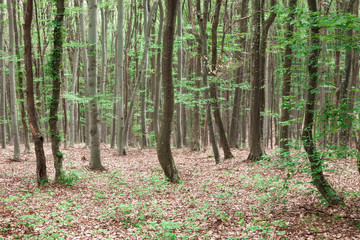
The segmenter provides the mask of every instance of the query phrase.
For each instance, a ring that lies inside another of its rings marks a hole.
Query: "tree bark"
[[[155,79],[155,97],[154,104],[153,125],[153,129],[156,137],[158,136],[159,114],[160,101],[161,89],[161,49],[159,48],[157,50],[156,62]],[[164,20],[164,12],[162,2],[161,0],[159,2],[159,12],[160,16],[159,21],[159,26],[157,40],[157,45],[160,46],[162,43],[163,22]]]
[[[297,3],[297,0],[289,0],[288,7],[289,11],[288,18],[289,19],[286,25],[286,29],[285,36],[287,42],[285,47],[284,56],[284,65],[285,71],[283,76],[282,99],[282,109],[280,129],[280,152],[282,160],[288,160],[290,152],[289,141],[289,128],[290,124],[289,122],[290,118],[291,106],[290,92],[291,88],[292,70],[292,64],[293,54],[291,41],[292,41],[294,30],[294,26],[292,23],[295,19],[295,11]]]
[[[55,182],[60,181],[62,176],[63,153],[60,150],[60,142],[62,138],[59,132],[58,125],[58,111],[60,98],[61,84],[60,70],[62,59],[63,50],[62,47],[63,43],[62,36],[62,29],[61,31],[64,15],[65,13],[64,0],[57,0],[56,5],[56,15],[54,21],[54,30],[53,34],[54,42],[54,47],[50,57],[50,75],[52,79],[52,96],[50,101],[50,105],[49,126],[53,158],[54,158],[55,178]]]
[[[164,100],[162,120],[159,135],[157,142],[157,149],[158,159],[166,177],[172,182],[179,182],[180,180],[179,174],[174,160],[172,156],[170,142],[171,138],[171,128],[174,111],[174,88],[172,76],[172,69],[173,53],[175,29],[175,23],[177,8],[179,1],[165,0],[166,9],[165,22],[163,37],[164,42],[163,44],[162,67],[163,91]]]
[[[117,125],[116,123],[117,129],[116,128],[117,135],[117,153],[120,154],[125,155],[124,150],[124,141],[123,137],[124,127],[124,111],[123,107],[124,103],[123,98],[124,100],[123,87],[124,83],[123,74],[124,76],[123,69],[123,61],[124,47],[123,40],[124,42],[123,29],[123,22],[124,4],[123,0],[118,0],[118,18],[117,41],[117,54],[116,63],[117,69],[116,73],[117,73],[116,79],[117,83],[116,94],[117,98],[117,107],[116,111],[117,115]]]
[[[39,129],[38,124],[38,119],[35,107],[34,92],[33,81],[32,58],[31,30],[31,26],[33,11],[33,0],[28,0],[26,6],[25,14],[24,19],[24,47],[25,51],[24,58],[25,67],[27,83],[27,87],[26,91],[27,97],[27,103],[29,119],[29,123],[30,127],[33,137],[35,147],[36,161],[36,167],[37,183],[39,186],[48,183],[48,179],[46,169],[46,159],[43,147],[43,143],[44,139]]]
[[[6,78],[4,69],[5,65],[4,55],[2,52],[0,60],[0,71],[1,69],[0,78],[0,109],[0,122],[1,144],[3,149],[7,148],[6,147],[6,94]],[[4,29],[4,9],[0,7],[0,51],[4,51],[3,43]],[[4,0],[0,0],[0,5],[3,5]]]
[[[234,96],[232,113],[230,126],[229,145],[231,147],[238,147],[238,139],[240,128],[240,111],[245,107],[241,105],[242,91],[241,87],[236,85]],[[239,45],[242,49],[239,51],[243,51],[238,54],[239,60],[242,65],[236,71],[236,84],[240,85],[243,80],[244,67],[245,64],[244,59],[245,55],[243,52],[245,52],[246,40],[247,39],[245,33],[247,33],[248,25],[248,21],[249,20],[245,19],[240,22],[240,33],[243,34],[239,41]],[[243,18],[247,17],[249,8],[249,0],[242,0],[241,7],[241,13],[240,17]],[[241,123],[244,124],[246,123]]]
[[[88,71],[89,75],[88,87],[90,100],[89,99],[90,113],[90,154],[91,152],[90,161],[90,169],[95,170],[104,170],[101,160],[100,151],[100,145],[99,122],[98,110],[97,71],[97,14],[97,0],[89,0],[89,58],[89,67]]]
[[[320,159],[320,155],[316,148],[313,137],[314,112],[315,106],[315,99],[319,72],[318,71],[319,54],[321,46],[320,45],[320,29],[317,23],[317,7],[316,0],[308,0],[308,4],[311,16],[311,36],[310,43],[313,49],[309,55],[308,71],[309,73],[309,84],[307,92],[307,100],[305,108],[305,114],[302,139],[306,153],[307,153],[310,164],[313,183],[318,190],[330,205],[337,205],[344,204],[343,200],[326,180],[323,174],[323,169],[322,160]]]
[[[250,131],[249,135],[250,151],[248,158],[248,160],[253,161],[259,161],[264,153],[264,147],[262,143],[262,135],[261,118],[260,114],[261,110],[261,101],[259,101],[261,93],[261,62],[260,57],[261,25],[261,15],[260,0],[253,0],[252,3],[253,15],[251,27],[252,33],[251,61],[251,77],[252,81],[251,86],[250,118]]]
[[[15,85],[16,87],[15,76],[15,70],[14,63],[16,58],[15,53],[14,40],[15,42],[14,31],[14,22],[12,4],[12,0],[7,0],[7,6],[9,18],[9,75],[10,95],[11,103],[10,107],[11,111],[11,119],[12,131],[14,147],[13,160],[20,161],[20,144],[18,124],[17,109],[17,101],[16,92]]]
[[[202,44],[201,48],[202,50],[202,68],[203,84],[207,87],[208,83],[207,79],[209,70],[208,68],[207,45],[207,39],[206,28],[208,16],[208,11],[209,1],[207,0],[204,1],[204,12],[202,17],[201,14],[201,7],[200,2],[201,1],[197,0],[196,4],[197,6],[197,16],[200,28],[200,32],[201,40],[202,41],[198,42]],[[207,103],[206,108],[207,111],[206,116],[209,131],[210,141],[212,145],[215,160],[216,164],[220,163],[220,157],[215,137],[213,122],[211,114],[211,103]],[[205,91],[205,99],[209,99],[209,90],[207,89]]]
[[[181,84],[182,78],[182,63],[183,59],[182,48],[182,39],[181,41],[182,33],[182,11],[181,0],[177,0],[179,1],[178,13],[177,28],[177,32],[180,46],[178,47],[177,56],[178,61],[177,62],[177,80],[179,85],[180,85],[177,89],[178,90],[178,94],[181,94],[182,89]],[[175,128],[176,136],[176,147],[178,148],[182,148],[183,144],[182,134],[182,105],[180,100],[176,105],[176,124]]]
[[[218,127],[220,139],[220,142],[224,152],[224,158],[226,159],[233,158],[227,139],[224,127],[222,121],[219,106],[217,95],[217,87],[215,82],[211,81],[210,84],[210,91],[211,103],[214,110],[214,114],[215,122]],[[216,76],[217,68],[217,31],[219,19],[220,11],[222,0],[216,0],[215,8],[215,12],[212,27],[212,74]]]
[[[23,131],[24,143],[25,147],[24,152],[30,152],[30,148],[29,137],[27,120],[25,108],[25,98],[23,88],[24,75],[23,74],[23,69],[21,65],[21,61],[18,60],[22,57],[20,57],[20,53],[19,46],[21,46],[19,39],[19,35],[17,30],[16,17],[16,2],[17,1],[13,0],[13,12],[14,24],[15,46],[15,50],[17,61],[17,68],[18,90],[20,101],[19,106],[20,104],[20,109],[21,123],[23,127]]]
[[[82,51],[83,49],[83,74],[85,82],[84,84],[85,86],[85,97],[89,97],[89,88],[88,90],[89,82],[89,72],[88,53],[86,45],[85,24],[85,15],[83,11],[81,11],[80,16],[80,36],[81,42],[83,46]],[[90,111],[88,111],[88,107],[90,107],[86,104],[84,104],[85,106],[85,142],[86,146],[90,146]],[[86,0],[80,0],[80,8],[84,10],[84,1]]]

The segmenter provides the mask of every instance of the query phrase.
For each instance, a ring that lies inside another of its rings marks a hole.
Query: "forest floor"
[[[171,184],[164,180],[163,173],[158,162],[155,149],[130,149],[127,156],[118,156],[114,150],[102,144],[102,161],[107,170],[103,172],[88,170],[90,150],[81,145],[77,145],[73,148],[64,149],[64,166],[67,176],[65,185],[51,183],[48,187],[37,188],[35,178],[35,156],[34,152],[21,155],[24,161],[14,162],[9,160],[12,156],[12,147],[0,150],[0,239],[360,239],[360,179],[354,160],[350,159],[328,163],[337,170],[324,172],[331,183],[345,198],[346,206],[338,207],[327,207],[309,182],[310,178],[307,173],[300,170],[293,173],[286,182],[287,172],[271,162],[251,163],[244,161],[248,153],[247,149],[232,151],[235,157],[216,165],[210,152],[192,152],[186,149],[174,149],[173,154],[183,181],[179,184]],[[54,171],[50,145],[46,144],[47,167],[50,179],[54,178]]]

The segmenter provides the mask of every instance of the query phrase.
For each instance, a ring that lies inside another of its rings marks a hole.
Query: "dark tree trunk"
[[[180,178],[178,172],[175,162],[172,156],[170,143],[171,137],[171,128],[174,111],[174,86],[172,76],[172,65],[173,55],[175,22],[177,9],[179,1],[165,0],[166,9],[165,22],[163,37],[163,44],[162,67],[163,91],[164,98],[162,120],[159,135],[157,141],[157,149],[158,159],[166,177],[172,182],[179,182]]]
[[[54,21],[54,25],[55,25],[53,34],[54,40],[54,48],[51,55],[50,60],[50,75],[52,79],[52,97],[50,103],[50,112],[49,121],[51,144],[52,148],[52,152],[54,160],[55,174],[55,181],[60,181],[62,174],[62,170],[63,154],[60,150],[60,146],[61,136],[58,129],[57,125],[58,121],[58,111],[60,98],[61,84],[60,73],[60,69],[62,58],[62,47],[63,43],[62,36],[62,24],[64,16],[65,9],[64,4],[64,0],[57,0],[56,4],[57,12]]]
[[[316,148],[313,137],[314,112],[315,106],[315,98],[319,72],[318,67],[320,47],[320,36],[319,38],[320,29],[317,23],[317,15],[316,17],[317,7],[316,0],[308,0],[309,9],[312,15],[311,18],[311,45],[313,50],[310,52],[308,65],[309,79],[309,85],[307,95],[307,100],[305,108],[305,114],[302,139],[306,153],[307,153],[310,164],[313,183],[318,190],[330,205],[335,205],[344,204],[343,200],[326,180],[323,174],[323,169],[322,160],[320,159],[320,155]]]
[[[203,85],[207,87],[208,83],[207,79],[209,70],[208,67],[207,44],[207,37],[206,30],[208,15],[208,8],[209,2],[208,0],[204,1],[204,12],[202,17],[201,14],[201,7],[200,2],[201,1],[197,0],[197,17],[199,22],[201,39],[200,43],[203,45],[201,46],[202,52],[202,65]],[[215,161],[217,164],[220,163],[220,157],[215,137],[213,122],[211,115],[211,105],[209,102],[206,107],[207,112],[206,113],[206,122],[208,125],[210,140],[213,150]],[[207,88],[205,91],[205,99],[209,99],[209,92]]]
[[[262,125],[260,113],[261,109],[261,101],[259,101],[261,93],[261,86],[260,55],[261,21],[260,0],[253,0],[252,5],[253,15],[251,27],[252,33],[251,60],[251,91],[250,114],[250,129],[249,138],[250,152],[247,160],[256,161],[260,160],[264,152],[264,147],[262,143],[262,129],[261,125]]]
[[[240,127],[239,125],[240,121],[240,113],[241,109],[244,109],[244,106],[241,106],[242,90],[238,85],[235,89],[233,104],[233,108],[232,113],[230,126],[229,143],[230,147],[238,147],[238,139]],[[242,0],[241,9],[241,18],[247,17],[248,11],[249,0]],[[243,80],[242,81],[244,70],[244,64],[236,70],[236,84],[240,84]],[[248,28],[248,21],[249,20],[245,19],[240,22],[240,32],[242,33],[246,33]],[[242,48],[241,51],[245,53],[246,39],[246,35],[244,34],[241,38],[239,44]],[[244,53],[238,53],[239,61],[244,61]],[[244,124],[246,123],[241,123]]]
[[[30,127],[33,137],[35,147],[36,159],[36,166],[37,182],[39,186],[48,183],[48,179],[46,169],[46,159],[43,147],[43,143],[44,139],[39,129],[38,124],[38,119],[35,107],[34,95],[33,82],[32,59],[31,38],[31,26],[33,10],[33,0],[28,0],[26,6],[25,14],[24,19],[24,45],[25,51],[24,60],[26,73],[27,83],[27,91],[26,89],[27,97],[27,103],[29,119],[29,123]]]
[[[290,43],[292,40],[294,30],[294,26],[292,23],[295,18],[295,11],[297,0],[289,0],[289,11],[288,18],[289,20],[286,25],[286,31],[285,35],[287,43],[285,47],[284,55],[284,66],[285,70],[283,78],[282,97],[282,109],[280,131],[280,145],[281,157],[283,160],[288,159],[289,155],[289,130],[290,110],[291,112],[290,103],[291,105],[290,93],[291,87],[290,87],[292,76],[292,61],[293,57],[292,44]]]
[[[221,117],[218,100],[217,95],[217,88],[216,83],[212,82],[210,84],[210,96],[212,100],[212,105],[214,109],[214,114],[215,122],[218,127],[220,139],[220,142],[224,152],[224,158],[227,159],[232,158],[233,156],[230,149]],[[217,69],[217,31],[219,19],[221,4],[222,0],[216,0],[215,8],[215,12],[212,27],[212,72],[215,76],[216,75]]]

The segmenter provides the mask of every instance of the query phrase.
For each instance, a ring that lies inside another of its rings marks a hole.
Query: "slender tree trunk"
[[[85,83],[85,96],[88,97],[89,95],[89,88],[88,90],[89,82],[88,84],[89,78],[89,72],[88,60],[90,57],[88,59],[88,54],[87,50],[86,45],[85,24],[85,15],[83,11],[82,12],[81,10],[80,17],[80,36],[81,42],[83,45],[83,72]],[[90,119],[89,121],[90,115],[90,111],[88,111],[88,106],[89,105],[85,104],[85,142],[86,146],[90,146]],[[83,10],[84,8],[84,1],[86,0],[80,0],[80,8]]]
[[[177,0],[179,1],[178,14],[177,26],[177,30],[179,45],[177,53],[177,59],[178,57],[177,64],[177,77],[178,83],[180,86],[176,89],[178,90],[178,94],[181,94],[182,89],[181,85],[182,77],[182,63],[183,59],[182,48],[182,39],[181,41],[182,33],[182,11],[181,0]],[[182,137],[182,118],[181,120],[182,112],[182,105],[180,101],[176,104],[176,127],[175,125],[176,133],[176,147],[178,148],[182,148],[183,144]]]
[[[317,23],[317,7],[316,0],[308,0],[308,4],[311,14],[311,42],[312,50],[309,55],[308,71],[309,73],[309,84],[305,109],[305,114],[302,139],[305,150],[307,153],[310,164],[313,183],[318,190],[330,205],[337,205],[344,204],[343,200],[326,180],[323,174],[323,169],[322,160],[320,159],[320,155],[316,148],[313,137],[314,112],[315,106],[315,100],[318,78],[318,67],[320,47],[320,29]]]
[[[60,70],[62,59],[63,50],[62,49],[63,42],[62,37],[62,31],[61,29],[65,11],[64,0],[57,0],[56,5],[57,10],[56,15],[54,21],[54,30],[53,34],[54,40],[54,48],[50,57],[50,72],[52,80],[52,95],[50,103],[50,112],[49,121],[52,152],[54,160],[55,176],[55,181],[60,181],[62,174],[62,170],[63,154],[60,149],[61,136],[58,129],[58,112],[60,97],[61,85]]]
[[[44,139],[39,129],[38,124],[38,119],[35,108],[34,92],[33,85],[32,55],[31,32],[31,26],[33,11],[33,0],[28,0],[26,6],[25,14],[24,19],[24,46],[25,50],[24,59],[26,75],[27,83],[27,87],[26,91],[27,97],[27,103],[29,119],[29,123],[30,127],[33,137],[35,147],[36,161],[36,166],[37,182],[39,186],[48,183],[48,179],[46,171],[46,159],[43,147],[43,143]]]
[[[15,55],[14,40],[15,42],[14,31],[14,20],[13,15],[12,4],[11,0],[7,0],[7,6],[9,18],[9,76],[10,90],[11,106],[10,104],[11,114],[12,132],[13,136],[14,148],[13,160],[20,161],[20,144],[18,124],[17,109],[17,101],[15,85],[16,85],[15,80],[15,69],[14,64],[16,56]]]
[[[229,146],[234,147],[238,146],[238,139],[240,128],[240,111],[245,108],[241,106],[242,90],[239,86],[236,86],[234,95],[233,106],[231,121],[230,125]],[[247,33],[248,25],[248,21],[249,20],[245,19],[240,22],[240,33],[244,34],[241,38],[238,45],[242,47],[241,51],[245,53],[246,42],[246,37],[245,33]],[[249,8],[249,0],[242,0],[241,7],[241,13],[240,17],[243,18],[247,17]],[[236,71],[236,84],[240,84],[243,80],[242,80],[244,71],[244,67],[245,63],[239,67]],[[245,54],[243,53],[239,53],[239,61],[244,61]]]
[[[194,87],[197,89],[194,94],[194,100],[195,104],[193,112],[192,130],[191,139],[191,150],[194,151],[200,151],[200,106],[199,99],[200,101],[200,96],[201,80],[200,82],[201,74],[201,50],[199,47],[197,51],[197,56],[195,56],[196,60],[197,60],[195,66],[195,82]],[[190,65],[192,65],[192,61],[190,61]]]
[[[0,122],[1,144],[3,149],[7,148],[6,147],[6,94],[6,78],[4,69],[5,65],[4,55],[5,54],[1,53],[0,58],[0,82],[1,86],[0,87]],[[5,31],[4,24],[4,9],[0,7],[0,51],[4,51],[3,43],[4,29]],[[0,0],[0,5],[3,5],[4,0]]]
[[[210,95],[212,104],[214,111],[214,116],[217,127],[218,126],[221,145],[223,149],[224,153],[224,158],[226,159],[233,158],[228,142],[226,135],[226,134],[222,121],[219,106],[217,95],[217,87],[215,83],[214,82],[210,82]],[[216,0],[214,18],[212,26],[212,74],[216,76],[217,68],[217,31],[219,19],[220,11],[222,0]]]
[[[140,91],[140,107],[141,127],[141,147],[144,148],[148,146],[147,139],[146,115],[146,104],[147,82],[147,78],[148,58],[148,50],[144,52],[144,59],[145,63],[142,67],[140,71],[142,72],[141,76],[142,76]],[[150,34],[147,34],[148,30],[150,32],[151,27],[151,23],[148,16],[148,0],[143,0],[144,12],[144,40],[145,44],[150,41]]]
[[[352,86],[351,79],[352,68],[353,66],[352,62],[354,53],[352,48],[347,48],[345,55],[345,73],[340,84],[339,89],[339,95],[338,104],[340,109],[341,119],[340,129],[339,136],[339,146],[345,147],[349,145],[350,135],[351,128],[352,124],[350,117],[352,111],[350,101],[351,103],[350,97],[351,93],[350,92]],[[357,14],[358,10],[358,0],[350,0],[346,8],[346,12],[352,14]],[[353,41],[353,29],[348,29],[345,33],[349,41]]]
[[[208,16],[208,9],[209,1],[207,0],[204,1],[204,13],[202,17],[201,14],[201,9],[200,0],[197,0],[196,4],[197,6],[197,15],[200,27],[201,38],[202,48],[201,46],[202,52],[202,68],[203,82],[204,86],[208,86],[207,76],[209,71],[208,67],[207,46],[207,41],[206,28]],[[207,111],[206,116],[207,121],[209,130],[210,140],[213,149],[215,161],[217,164],[220,163],[220,157],[218,149],[216,142],[213,123],[211,115],[211,105],[209,102],[206,107]],[[205,99],[209,99],[209,91],[207,88],[205,91]]]
[[[107,79],[107,64],[108,60],[107,47],[107,27],[108,23],[107,18],[108,12],[108,8],[109,7],[105,6],[101,9],[101,15],[102,23],[101,21],[102,37],[102,66],[100,88],[100,94],[105,94],[105,90]],[[107,128],[105,114],[105,109],[100,109],[100,121],[101,119],[100,131],[101,141],[106,143],[106,132]]]
[[[252,3],[253,16],[251,25],[252,35],[251,60],[251,77],[252,81],[251,86],[250,118],[250,131],[249,135],[250,151],[248,158],[248,160],[253,161],[259,161],[264,153],[264,148],[261,140],[262,138],[261,124],[262,124],[260,115],[261,109],[261,103],[259,100],[261,93],[261,82],[260,57],[261,23],[261,17],[260,0],[253,0]]]
[[[124,102],[123,100],[124,96],[123,91],[123,62],[124,47],[123,40],[124,42],[123,29],[123,19],[124,5],[123,0],[118,0],[118,27],[117,31],[118,40],[117,38],[118,45],[117,50],[118,52],[116,62],[117,60],[117,75],[116,79],[117,81],[116,96],[118,97],[117,104],[117,111],[116,109],[117,117],[117,153],[120,154],[125,155],[124,150],[123,127],[124,129],[124,111],[123,106]]]
[[[20,52],[19,48],[20,44],[18,30],[17,32],[16,15],[16,1],[13,0],[13,12],[14,24],[15,46],[15,50],[17,61],[17,67],[18,91],[20,99],[21,100],[19,104],[20,105],[20,109],[21,123],[23,127],[23,131],[24,143],[25,147],[24,152],[30,152],[30,148],[29,137],[27,120],[25,108],[25,98],[23,88],[24,75],[23,74],[23,69],[21,65],[21,61],[19,61],[20,57]]]
[[[172,156],[170,143],[171,131],[174,109],[174,87],[172,77],[172,70],[173,52],[175,29],[175,23],[178,1],[169,0],[165,0],[166,9],[164,33],[163,38],[164,39],[162,61],[162,68],[163,90],[164,99],[163,112],[161,126],[157,143],[157,149],[158,159],[166,177],[172,182],[179,182],[180,178],[178,172],[175,162]]]
[[[156,137],[158,136],[159,114],[160,101],[161,89],[161,49],[159,48],[157,50],[156,64],[155,77],[155,95],[154,106],[153,123],[153,127]],[[159,11],[160,15],[159,22],[159,27],[157,41],[157,45],[160,46],[162,43],[163,22],[164,20],[164,12],[162,2],[161,0],[159,2]]]
[[[100,151],[100,141],[99,124],[98,107],[97,74],[97,14],[97,0],[89,0],[89,58],[89,67],[88,71],[89,75],[88,87],[90,100],[89,99],[90,113],[90,150],[91,154],[90,159],[90,169],[97,170],[104,170],[101,160]]]
[[[76,119],[77,112],[75,108],[76,108],[76,102],[75,100],[71,100],[70,111],[70,124],[71,122],[70,129],[70,147],[74,147],[74,144],[76,140],[76,123],[77,117]],[[76,46],[73,61],[73,66],[72,83],[71,92],[75,97],[76,91],[77,75],[79,56],[80,48]]]
[[[289,159],[290,150],[289,143],[289,129],[290,123],[289,125],[291,106],[291,101],[290,96],[292,73],[292,64],[293,54],[291,41],[292,41],[294,30],[294,26],[292,22],[295,20],[295,11],[297,3],[297,0],[290,0],[288,5],[289,11],[288,18],[289,20],[286,25],[286,31],[285,36],[287,43],[285,47],[284,56],[284,66],[285,70],[283,78],[282,97],[282,109],[280,131],[280,153],[283,160]]]

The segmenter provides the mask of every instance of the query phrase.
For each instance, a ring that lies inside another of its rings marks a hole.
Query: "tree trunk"
[[[21,61],[18,60],[22,57],[20,57],[20,53],[19,46],[21,45],[19,39],[19,35],[17,30],[16,17],[16,1],[13,0],[13,12],[14,24],[15,46],[15,50],[17,61],[17,71],[18,87],[18,91],[21,102],[19,103],[20,107],[21,123],[23,127],[23,131],[24,143],[25,147],[24,152],[30,152],[30,148],[29,137],[27,120],[25,108],[25,98],[23,88],[23,84],[24,78],[23,73],[23,69],[21,65]]]
[[[76,116],[76,107],[75,109],[76,102],[75,100],[71,100],[70,111],[70,121],[71,125],[70,130],[70,146],[73,147],[76,140],[76,126],[75,121],[77,120],[75,116]],[[75,97],[76,91],[77,75],[79,56],[80,48],[76,46],[73,60],[73,64],[72,83],[71,92]]]
[[[179,86],[177,89],[178,90],[178,94],[181,94],[182,89],[181,85],[182,77],[182,67],[183,69],[182,63],[183,59],[182,48],[182,39],[181,41],[182,33],[182,11],[181,0],[177,0],[179,1],[178,13],[177,28],[178,37],[180,46],[178,47],[177,56],[178,60],[177,61],[177,79]],[[182,113],[182,105],[180,101],[176,104],[176,124],[175,128],[176,136],[176,147],[178,148],[182,148],[183,144],[182,137],[182,117],[181,119]]]
[[[238,147],[238,139],[240,128],[240,111],[245,108],[241,104],[242,92],[243,92],[240,86],[236,86],[234,95],[233,106],[231,121],[230,125],[229,146],[232,147]],[[243,34],[239,42],[239,46],[243,49],[240,50],[245,53],[246,41],[246,37],[245,33],[247,33],[248,25],[248,21],[249,20],[245,19],[240,22],[240,33]],[[247,17],[249,8],[249,0],[242,0],[241,7],[241,13],[240,17],[243,18]],[[245,63],[241,63],[243,64],[236,71],[236,84],[241,84],[244,73],[244,67]],[[239,61],[242,62],[244,61],[245,55],[244,53],[238,53]],[[244,124],[246,123],[241,123]]]
[[[146,117],[146,101],[147,83],[147,79],[148,57],[148,51],[149,50],[145,51],[143,56],[145,63],[146,64],[142,65],[140,71],[142,72],[141,76],[142,76],[141,82],[140,93],[140,106],[141,128],[141,147],[144,148],[148,146],[147,139]],[[143,0],[144,12],[144,40],[145,44],[150,41],[150,34],[147,34],[147,32],[150,32],[151,27],[151,23],[148,17],[148,0]]]
[[[36,161],[36,165],[37,183],[39,186],[48,183],[48,179],[46,171],[46,159],[43,147],[43,143],[44,139],[39,129],[38,124],[38,119],[35,107],[34,93],[33,84],[32,56],[31,31],[31,25],[33,10],[33,0],[28,0],[26,6],[25,14],[24,19],[24,47],[25,51],[24,58],[25,67],[27,83],[27,87],[26,91],[27,95],[27,103],[29,119],[29,123],[30,127],[33,137],[35,147]]]
[[[6,147],[6,94],[6,78],[4,69],[5,65],[4,55],[3,52],[0,56],[1,56],[0,61],[0,71],[1,69],[0,78],[0,122],[1,144],[3,149],[7,148]],[[4,9],[0,7],[0,51],[4,50],[3,44],[4,28],[4,21],[3,23],[4,15]],[[3,0],[0,0],[0,5],[3,5]]]
[[[117,153],[123,155],[127,154],[123,152],[124,148],[124,141],[123,137],[124,127],[124,111],[123,107],[124,103],[123,98],[124,98],[123,89],[124,82],[123,75],[123,61],[124,47],[123,40],[124,42],[123,29],[123,20],[124,4],[123,0],[118,0],[118,16],[117,43],[118,41],[117,50],[117,56],[116,63],[117,69],[116,73],[117,73],[116,79],[117,83],[116,94],[117,98],[117,107],[116,111],[117,115],[117,125],[116,123],[117,129],[116,128],[117,135]]]
[[[90,148],[91,152],[90,161],[90,169],[97,170],[104,170],[101,160],[100,151],[100,144],[99,123],[98,108],[97,77],[97,14],[97,0],[89,0],[89,54],[89,67],[88,71],[89,75],[88,87],[90,100],[89,99],[90,113]]]
[[[330,205],[337,205],[344,204],[343,200],[326,180],[323,174],[323,168],[322,161],[314,143],[313,134],[314,115],[315,103],[315,99],[319,72],[318,71],[319,54],[321,46],[320,45],[320,28],[318,27],[316,14],[317,12],[317,7],[316,0],[308,0],[309,9],[311,13],[311,42],[312,50],[309,55],[308,71],[309,73],[309,84],[307,92],[307,100],[305,108],[305,114],[302,139],[304,146],[304,148],[307,153],[310,164],[313,183],[318,190]]]
[[[172,156],[170,143],[171,129],[174,111],[174,88],[172,76],[172,70],[173,52],[175,28],[175,23],[177,8],[179,1],[165,0],[166,10],[164,31],[163,38],[164,42],[163,44],[162,67],[163,91],[164,99],[162,120],[159,135],[157,142],[157,149],[158,159],[166,177],[172,182],[179,182],[180,178],[178,172],[175,162]]]
[[[153,128],[156,138],[158,135],[158,125],[160,101],[161,89],[161,49],[159,48],[157,50],[156,64],[155,77],[155,96],[154,105],[153,124]],[[157,45],[160,46],[162,43],[163,22],[164,20],[164,12],[162,2],[161,0],[159,2],[159,10],[160,14],[159,23],[159,27],[157,41]]]
[[[52,96],[50,102],[50,110],[49,121],[52,152],[54,160],[55,176],[55,182],[61,180],[62,174],[62,170],[63,154],[60,150],[60,146],[61,136],[58,129],[58,110],[60,98],[61,85],[60,70],[63,52],[62,47],[63,43],[62,36],[62,24],[65,12],[64,0],[57,0],[56,5],[57,10],[56,15],[54,21],[54,30],[53,34],[54,40],[54,48],[51,54],[50,59],[50,75],[52,79]]]
[[[89,82],[88,84],[89,78],[89,71],[88,60],[90,59],[90,55],[88,58],[88,54],[86,45],[85,24],[85,15],[83,11],[81,11],[80,16],[80,36],[81,42],[83,45],[83,72],[85,83],[84,82],[85,88],[85,97],[89,97],[89,88],[88,90]],[[90,146],[90,119],[89,121],[90,116],[90,112],[88,109],[89,106],[87,104],[83,104],[85,105],[85,142],[86,146]],[[86,0],[80,0],[80,8],[84,10],[84,1]],[[90,5],[89,3],[88,6]]]
[[[102,64],[100,88],[100,94],[104,95],[105,94],[105,90],[107,79],[107,64],[108,60],[107,47],[107,26],[108,24],[107,19],[107,15],[109,14],[107,5],[100,9],[102,10],[101,11],[101,15],[102,23],[101,21],[102,37],[102,43],[101,41],[102,47]],[[100,122],[101,120],[100,127],[100,134],[101,142],[105,142],[106,144],[106,137],[107,127],[105,113],[105,109],[100,109]]]
[[[260,56],[261,22],[260,0],[253,0],[252,2],[253,16],[251,25],[252,35],[251,62],[251,76],[252,80],[251,87],[250,117],[250,131],[249,135],[250,151],[248,158],[248,160],[253,161],[259,161],[264,153],[264,147],[262,143],[262,135],[261,118],[260,114],[261,110],[261,101],[258,99],[261,98],[261,83]]]
[[[208,16],[208,8],[209,2],[208,0],[204,1],[204,12],[202,17],[201,14],[201,9],[200,0],[197,0],[196,4],[197,6],[197,17],[199,22],[202,47],[201,46],[202,52],[202,70],[203,82],[204,86],[208,86],[207,76],[209,71],[208,67],[207,46],[207,39],[206,28]],[[212,145],[215,160],[216,164],[220,163],[220,157],[215,137],[214,128],[211,115],[211,106],[209,102],[206,106],[207,114],[206,112],[206,117],[209,131],[210,141]],[[205,99],[209,99],[209,91],[207,88],[205,91]]]
[[[290,95],[292,75],[292,63],[293,55],[292,46],[291,42],[293,37],[294,29],[293,21],[295,20],[295,11],[297,3],[297,0],[289,0],[288,6],[289,10],[288,18],[289,20],[286,25],[286,29],[285,36],[287,42],[285,47],[284,56],[284,65],[285,71],[283,76],[282,99],[282,109],[280,129],[280,149],[281,159],[285,160],[289,159],[290,150],[289,143],[289,125],[290,127],[289,119],[290,121],[291,102]]]
[[[14,34],[14,20],[13,15],[12,4],[11,0],[7,0],[7,6],[9,18],[9,74],[10,92],[11,106],[10,104],[11,114],[12,131],[13,137],[14,147],[13,160],[20,161],[20,144],[18,124],[16,94],[15,72],[14,63],[16,58],[15,53],[14,43],[15,39]]]
[[[212,82],[210,82],[210,93],[211,101],[214,111],[214,116],[216,124],[218,127],[220,139],[220,142],[224,152],[224,158],[226,159],[233,158],[227,139],[224,127],[222,122],[217,95],[217,88],[216,83]],[[212,74],[216,76],[217,68],[217,31],[219,19],[221,4],[222,0],[216,0],[215,11],[214,18],[212,26]]]

